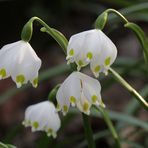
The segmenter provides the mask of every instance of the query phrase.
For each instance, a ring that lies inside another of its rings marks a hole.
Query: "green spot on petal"
[[[83,61],[81,60],[79,60],[78,63],[79,66],[82,66],[83,65]]]
[[[94,70],[95,72],[99,72],[101,68],[99,65],[97,66],[96,66]]]
[[[3,79],[6,75],[6,70],[4,68],[0,70],[0,75]]]
[[[66,105],[63,106],[63,110],[66,114],[68,111],[68,106]]]
[[[89,104],[86,102],[84,102],[83,107],[83,111],[86,112],[87,112],[89,108]]]
[[[72,49],[69,51],[69,55],[72,56],[74,55],[74,49]]]
[[[76,98],[73,96],[70,97],[70,102],[75,104],[76,102]]]
[[[109,57],[105,59],[105,64],[107,67],[110,63],[111,57]]]
[[[25,82],[25,78],[24,75],[18,75],[16,78],[16,82],[19,83],[23,84]]]
[[[88,52],[87,54],[87,58],[92,59],[93,55],[91,52]]]
[[[96,95],[93,95],[92,98],[91,98],[93,103],[97,103],[96,102],[98,98]]]
[[[48,134],[51,134],[53,131],[50,127],[47,131]]]
[[[38,78],[35,78],[33,81],[33,86],[36,87],[37,87],[38,83]]]
[[[33,122],[33,125],[32,125],[36,130],[39,126],[39,123],[37,121]]]

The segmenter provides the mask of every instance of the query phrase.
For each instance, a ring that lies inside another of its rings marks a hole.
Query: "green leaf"
[[[141,104],[137,103],[139,102],[133,99],[128,103],[128,104],[124,110],[125,113],[132,115],[138,112],[141,106],[139,105]],[[146,85],[140,92],[141,95],[145,97],[148,102],[148,96],[147,98],[148,94],[148,85]]]
[[[107,21],[108,13],[104,11],[101,15],[99,15],[95,22],[95,28],[102,30],[104,27]]]
[[[16,148],[16,146],[8,144],[3,144],[5,143],[0,142],[0,148]]]
[[[32,36],[33,30],[33,26],[32,21],[28,21],[24,26],[22,30],[21,37],[22,40],[28,42],[30,41]]]
[[[143,48],[144,57],[147,64],[148,66],[148,40],[144,32],[138,25],[134,23],[129,22],[124,25],[124,26],[130,29],[135,33],[139,40]]]
[[[136,126],[143,128],[148,131],[148,124],[145,122],[136,118],[123,113],[115,112],[116,111],[107,110],[110,118],[113,120],[118,120],[116,121],[124,122],[131,125]],[[93,110],[92,113],[93,116],[96,117],[102,117],[100,113],[97,112],[99,111]]]
[[[17,148],[17,147],[13,145],[7,144],[8,148]]]
[[[99,132],[94,134],[94,139],[97,140],[99,139],[107,136],[111,134],[110,133],[109,130],[102,130],[104,131],[99,131]],[[84,140],[75,147],[80,148],[85,148],[83,147],[87,146],[87,142],[88,141]]]
[[[135,99],[137,99],[146,110],[148,110],[148,103],[147,102],[135,89],[127,82],[114,70],[111,68],[109,68],[109,70],[116,80],[129,92],[133,95]]]
[[[141,107],[141,106],[138,102],[137,100],[133,99],[131,99],[131,100],[127,105],[124,110],[124,114],[125,113],[129,115],[136,115]],[[146,85],[140,92],[140,94],[146,98],[147,98],[148,101],[147,95],[148,97],[148,85]],[[120,128],[124,128],[127,124],[121,121],[118,122],[116,127],[118,128],[122,127]]]
[[[122,143],[124,143],[128,145],[132,148],[145,148],[145,147],[135,142],[130,141],[126,140],[122,140]]]
[[[21,124],[17,125],[9,130],[9,131],[5,136],[2,141],[5,143],[11,143],[13,139],[17,134],[21,132],[21,130],[25,127],[20,123]]]
[[[107,111],[109,115],[110,119],[117,121],[125,122],[126,123],[130,125],[137,126],[135,127],[140,127],[148,131],[148,126],[147,122],[145,122],[135,117],[133,117],[124,113],[121,113],[107,109]],[[99,113],[98,110],[94,109],[91,110],[91,115],[94,117],[98,117],[102,118],[100,111]],[[78,110],[75,108],[74,108],[69,111],[73,113],[78,113]]]

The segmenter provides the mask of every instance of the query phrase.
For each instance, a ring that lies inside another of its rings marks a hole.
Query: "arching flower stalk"
[[[90,109],[92,105],[96,105],[98,106],[100,105],[104,107],[104,105],[102,101],[100,91],[101,91],[101,87],[99,81],[86,75],[79,72],[73,72],[62,84],[59,89],[56,96],[58,104],[57,107],[58,110],[62,110],[62,111],[65,116],[68,111],[70,106],[70,105],[75,106],[82,112],[88,115],[90,114]]]
[[[30,81],[34,87],[37,87],[38,83],[38,72],[41,66],[41,61],[39,57],[38,57],[33,49],[28,42],[26,42],[22,40],[3,46],[1,50],[0,51],[0,79],[4,79],[9,77],[11,76],[13,80],[16,84],[18,88]]]
[[[30,126],[33,132],[36,131],[45,131],[47,134],[47,136],[53,136],[55,138],[57,134],[56,134],[59,128],[60,128],[61,122],[58,114],[55,107],[52,102],[47,101],[45,101],[34,105],[32,105],[27,108],[25,112],[25,121],[24,119],[23,124],[25,127],[29,127]]]
[[[111,64],[115,61],[117,54],[117,49],[113,42],[100,30],[98,29],[92,29],[94,30],[90,30],[79,33],[72,36],[69,41],[67,51],[67,56],[68,64],[71,63],[75,62],[77,65],[77,69],[80,70],[82,66],[83,67],[89,64],[90,62],[90,67],[93,73],[96,77],[98,77],[100,72],[107,74],[107,72]]]

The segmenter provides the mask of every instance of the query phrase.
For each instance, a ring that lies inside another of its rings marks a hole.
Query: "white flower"
[[[64,115],[68,112],[70,104],[73,106],[76,106],[82,112],[89,115],[90,113],[90,109],[93,104],[98,106],[99,105],[104,105],[102,101],[100,91],[101,91],[101,87],[99,81],[86,75],[79,72],[73,72],[62,84],[59,89],[56,96],[58,105],[57,104],[57,109],[62,111]]]
[[[0,51],[0,79],[4,79],[10,76],[12,77],[13,81],[15,81],[18,88],[29,81],[31,82],[34,87],[37,87],[38,81],[38,72],[41,66],[41,61],[33,49],[28,42],[26,42],[21,40],[4,46],[3,46],[1,50]]]
[[[82,66],[83,67],[90,63],[90,67],[93,73],[96,77],[98,77],[100,72],[104,72],[106,74],[111,64],[115,61],[117,54],[117,49],[113,42],[100,30],[96,29],[92,29],[94,30],[85,31],[72,36],[69,41],[67,49],[67,56],[68,64],[71,63],[76,62],[77,66],[78,66],[77,69],[80,70]]]
[[[26,128],[27,127],[31,126],[33,132],[36,131],[44,131],[46,132],[48,136],[53,136],[54,138],[56,137],[56,133],[60,127],[61,123],[59,116],[56,110],[54,104],[48,101],[45,101],[34,105],[32,105],[27,108],[25,112],[25,120],[23,122],[23,126],[24,124]]]

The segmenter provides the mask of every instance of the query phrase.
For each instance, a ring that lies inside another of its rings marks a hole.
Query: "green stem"
[[[111,12],[114,13],[121,18],[124,22],[126,25],[128,22],[128,20],[119,12],[114,9],[108,9],[106,10],[98,16],[95,22],[95,28],[98,29],[102,30],[104,27],[106,23],[108,18],[108,14]]]
[[[134,96],[135,96],[135,97],[143,106],[147,111],[148,109],[148,104],[144,98],[133,88],[131,88],[133,87],[129,85],[116,71],[111,68],[109,70],[113,75],[118,82],[125,88]]]
[[[112,135],[115,141],[115,148],[121,148],[121,146],[120,142],[119,137],[112,123],[112,121],[111,121],[107,112],[104,108],[100,106],[100,107],[97,108],[96,106],[97,111],[98,109],[102,114],[104,119],[108,127],[109,128]]]
[[[40,29],[42,30],[40,31],[45,32],[52,36],[62,48],[65,54],[66,54],[66,51],[68,42],[64,35],[62,33],[55,29],[48,26],[44,21],[37,17],[33,17],[24,25],[21,36],[22,40],[29,42],[32,36],[33,27],[32,26],[34,25],[32,25],[34,21],[36,21],[40,23],[40,24],[44,27]]]
[[[104,12],[108,12],[106,13],[111,12],[112,12],[116,14],[126,23],[128,23],[128,21],[121,13],[114,9],[108,9]]]
[[[88,148],[96,148],[93,137],[92,129],[91,129],[89,116],[88,116],[83,113],[82,114],[83,118],[83,122],[85,133],[86,138],[88,143]]]
[[[66,53],[66,50],[64,49],[67,49],[67,45],[68,43],[67,39],[63,36],[63,34],[59,32],[59,31],[48,26],[44,21],[37,17],[33,17],[32,19],[34,22],[34,20],[38,21],[41,25],[45,27],[46,30],[42,30],[44,29],[40,30],[43,31],[44,33],[44,31],[51,35],[58,43],[63,49],[64,53]],[[63,42],[59,42],[59,41],[55,36],[55,32],[59,33],[59,36],[63,38]]]

